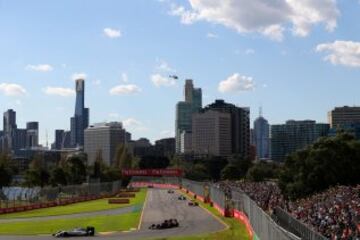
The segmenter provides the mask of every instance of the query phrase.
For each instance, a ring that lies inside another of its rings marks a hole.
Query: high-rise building
[[[335,107],[332,111],[328,112],[328,121],[330,125],[331,128],[353,125],[354,124],[360,124],[360,107],[353,107],[346,106],[342,107]]]
[[[193,114],[192,123],[192,152],[196,155],[227,156],[231,155],[232,151],[231,136],[231,114],[229,113],[211,110],[203,112]]]
[[[175,153],[175,138],[166,138],[162,139],[155,141],[155,148],[164,156],[172,157]]]
[[[57,129],[56,131],[55,129],[55,140],[53,145],[53,149],[57,150],[61,150],[63,147],[64,132],[65,131],[61,129]]]
[[[250,109],[246,107],[238,107],[233,104],[227,103],[223,100],[216,100],[215,102],[205,107],[202,111],[210,111],[208,110],[216,111],[224,113],[229,113],[231,117],[231,153],[239,156],[243,158],[248,158],[250,150]]]
[[[201,110],[202,106],[202,93],[201,88],[194,88],[193,80],[187,79],[185,83],[184,90],[184,95],[185,101],[181,101],[177,103],[176,108],[175,138],[176,144],[176,152],[181,153],[182,146],[181,145],[181,135],[184,131],[190,133],[192,130],[192,114],[197,112]]]
[[[85,107],[85,82],[83,79],[79,79],[77,80],[76,81],[76,94],[75,113],[73,117],[71,119],[71,146],[74,147],[79,147],[84,145],[84,130],[88,127],[89,123],[89,109]]]
[[[26,125],[27,134],[26,139],[26,148],[30,148],[37,147],[39,144],[39,123],[37,122],[28,122]]]
[[[285,124],[271,125],[271,131],[270,135],[271,143],[271,158],[272,160],[281,162],[286,160],[286,156],[296,151],[304,148],[309,145],[313,143],[319,138],[323,136],[327,136],[329,131],[329,124],[317,123],[311,120],[298,121],[292,120],[288,120]]]
[[[269,155],[270,151],[270,141],[269,137],[270,131],[270,127],[268,122],[265,118],[260,115],[254,122],[253,138],[254,144],[256,148],[256,155],[258,159],[266,159],[270,157]]]
[[[93,126],[91,126],[85,130],[84,139],[85,142],[84,147],[84,151],[88,157],[88,162],[90,165],[94,163],[98,154],[101,153],[102,158],[104,163],[110,166],[114,163],[115,158],[116,154],[116,150],[120,144],[126,144],[126,130],[122,127],[122,123],[118,122],[112,122],[110,123],[106,123],[96,124]]]
[[[13,130],[17,129],[16,120],[16,112],[12,109],[10,109],[5,112],[4,111],[3,120],[3,129],[4,133],[9,133]]]

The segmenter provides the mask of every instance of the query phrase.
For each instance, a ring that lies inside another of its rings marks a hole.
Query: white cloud
[[[126,73],[122,73],[121,76],[121,78],[122,82],[127,83],[128,81],[128,75]]]
[[[317,45],[316,50],[318,52],[326,52],[329,54],[325,56],[324,60],[330,62],[334,65],[342,65],[352,67],[360,67],[360,42],[346,41],[339,41],[339,40],[332,43],[325,43]]]
[[[207,38],[218,38],[218,35],[213,33],[207,33],[206,37],[207,35]]]
[[[245,50],[245,53],[246,55],[250,55],[255,54],[255,50],[250,48],[249,48]]]
[[[6,96],[21,96],[26,94],[26,89],[20,85],[12,83],[0,83],[0,92],[1,92]]]
[[[87,77],[87,74],[85,73],[74,73],[73,75],[72,73],[71,79],[75,81],[76,80],[80,79],[84,79],[84,81]]]
[[[26,66],[25,69],[31,71],[45,72],[49,72],[53,70],[53,67],[52,66],[48,64],[45,64],[31,65],[30,64]]]
[[[148,128],[144,126],[144,124],[140,121],[134,118],[130,117],[131,118],[124,119],[122,122],[125,128],[128,129],[135,131],[144,131],[148,130]]]
[[[164,72],[176,72],[176,70],[174,68],[170,67],[170,66],[166,61],[159,59],[161,60],[157,60],[158,62],[158,67],[157,65],[156,70]]]
[[[175,79],[171,78],[168,78],[163,76],[159,74],[154,74],[150,77],[152,82],[156,87],[160,87],[163,86],[168,87],[176,85],[176,83]]]
[[[110,89],[109,93],[111,94],[109,95],[129,95],[138,93],[142,91],[137,85],[132,84],[128,84],[126,85],[118,85]]]
[[[255,85],[252,77],[242,76],[238,73],[234,73],[234,74],[230,76],[226,79],[220,82],[218,88],[219,91],[223,93],[238,93],[242,91],[249,91],[254,89]]]
[[[75,91],[74,90],[70,88],[54,87],[47,87],[43,89],[44,93],[48,95],[52,95],[64,97],[70,97],[75,95]]]
[[[103,31],[106,36],[110,38],[118,38],[122,36],[120,35],[122,35],[120,30],[116,29],[108,28],[104,28]]]
[[[277,41],[281,41],[287,26],[290,26],[294,35],[304,37],[310,33],[312,27],[317,24],[324,24],[327,31],[333,31],[337,25],[337,19],[340,14],[336,4],[336,0],[271,0],[226,0],[220,1],[198,0],[188,0],[192,8],[188,9],[173,3],[171,5],[170,15],[179,16],[182,24],[191,24],[197,21],[206,21],[212,23],[220,24],[235,30],[240,33],[257,32]]]

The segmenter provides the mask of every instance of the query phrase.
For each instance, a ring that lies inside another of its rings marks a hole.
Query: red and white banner
[[[181,169],[123,169],[122,171],[122,175],[125,176],[169,176],[178,177],[182,176],[182,172],[183,173]]]

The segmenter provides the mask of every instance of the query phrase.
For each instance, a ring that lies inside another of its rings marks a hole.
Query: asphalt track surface
[[[200,207],[194,207],[188,206],[188,200],[177,200],[180,193],[176,192],[172,194],[168,193],[166,189],[149,189],[147,195],[147,200],[145,204],[139,230],[128,232],[111,233],[106,235],[101,235],[97,234],[95,237],[73,238],[76,239],[84,239],[125,240],[145,239],[164,238],[174,236],[187,236],[210,233],[223,230],[226,226],[206,211]],[[147,228],[152,224],[156,224],[171,218],[176,218],[180,225],[178,228],[159,230],[151,230]],[[0,236],[0,240],[41,240],[54,239],[52,236]],[[73,215],[66,215],[65,217],[69,217],[73,218]],[[90,217],[94,215],[86,215]]]

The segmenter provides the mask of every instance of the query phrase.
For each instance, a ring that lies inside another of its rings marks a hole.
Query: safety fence
[[[300,240],[301,238],[287,231],[282,228],[264,211],[246,194],[236,189],[232,189],[232,197],[234,205],[234,217],[238,219],[243,222],[246,226],[250,235],[254,238],[258,238],[262,240]]]
[[[178,187],[182,190],[196,198],[204,202],[209,202],[222,215],[228,217],[234,217],[245,225],[251,239],[272,240],[325,240],[326,238],[315,232],[305,225],[294,218],[283,210],[279,208],[274,211],[275,218],[272,218],[268,213],[264,211],[246,194],[237,188],[229,189],[223,189],[220,185],[209,182],[199,182],[186,179],[181,179],[178,186],[173,180],[171,183],[166,183],[166,179],[158,178],[156,180],[146,177],[146,179],[142,178],[142,183],[150,184],[156,182],[159,187],[165,188],[168,186]],[[134,179],[132,181],[133,187],[139,179]]]
[[[202,201],[203,202],[207,201],[208,197],[208,189],[207,191],[208,184],[205,182],[198,182],[186,179],[181,179],[181,187],[187,190],[189,194]]]
[[[38,187],[32,188],[10,187],[2,188],[0,196],[0,214],[23,211],[41,208],[51,207],[61,205],[65,205],[78,202],[93,200],[105,197],[109,197],[119,192],[121,185],[121,181],[114,181],[116,182],[96,183],[88,183],[79,185],[75,185],[52,187],[46,187],[42,188]]]
[[[312,240],[324,240],[328,239],[308,227],[303,223],[296,219],[288,213],[282,209],[278,207],[274,209],[273,216],[274,220],[280,225],[284,228],[301,237],[301,239]]]

